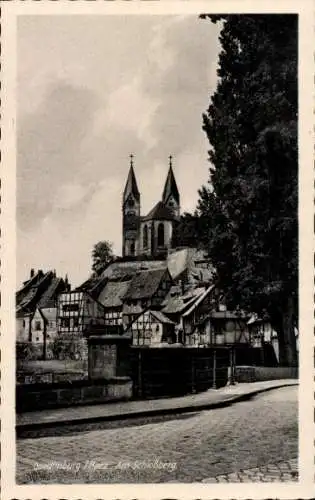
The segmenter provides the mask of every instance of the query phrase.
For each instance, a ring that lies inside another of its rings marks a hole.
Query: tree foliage
[[[223,16],[203,16],[222,23],[217,89],[204,116],[203,126],[210,143],[209,159],[211,163],[209,184],[200,190],[198,213],[204,222],[200,237],[204,242],[216,267],[219,280],[231,305],[238,304],[242,307],[260,314],[267,312],[273,326],[278,334],[281,365],[296,364],[296,353],[294,327],[298,316],[298,218],[297,214],[298,196],[297,103],[297,15],[227,15]]]
[[[105,267],[115,259],[113,252],[112,243],[105,241],[101,241],[94,245],[92,252],[92,268],[93,272],[97,275],[101,274]]]
[[[200,220],[197,213],[192,214],[185,212],[180,218],[176,225],[174,225],[173,233],[172,238],[172,248],[181,247],[196,247],[196,243],[198,240],[201,228],[200,225]]]

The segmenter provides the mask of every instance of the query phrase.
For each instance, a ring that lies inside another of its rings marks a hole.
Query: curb
[[[108,415],[103,415],[79,418],[71,420],[61,420],[45,422],[38,422],[22,424],[16,424],[16,436],[20,438],[23,432],[50,428],[63,427],[70,425],[81,425],[102,422],[118,421],[120,420],[124,421],[140,418],[178,414],[185,413],[191,413],[197,411],[216,409],[227,407],[235,403],[249,400],[254,396],[261,393],[284,387],[295,386],[299,384],[297,380],[296,383],[290,383],[275,385],[271,387],[260,388],[244,394],[239,394],[220,401],[191,405],[187,405],[174,408],[161,408],[135,411],[130,413],[119,413]]]

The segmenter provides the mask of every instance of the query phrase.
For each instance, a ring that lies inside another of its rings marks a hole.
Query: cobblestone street
[[[247,469],[227,474],[222,474],[215,477],[209,478],[202,480],[203,483],[225,483],[248,482],[277,482],[298,481],[298,459],[293,459],[286,462],[281,462],[274,464],[270,464],[263,466],[250,469]]]
[[[236,403],[228,407],[182,415],[176,419],[167,419],[154,423],[150,422],[115,428],[89,431],[63,436],[22,439],[17,441],[17,483],[63,483],[192,482],[196,481],[213,482],[266,481],[291,481],[297,479],[298,433],[297,400],[297,387],[285,387],[260,394],[248,401]]]

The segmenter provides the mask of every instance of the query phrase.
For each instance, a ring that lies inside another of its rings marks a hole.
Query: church
[[[130,257],[145,256],[151,258],[165,258],[172,243],[172,237],[176,223],[178,222],[180,214],[180,197],[175,178],[172,166],[172,156],[169,157],[169,168],[161,199],[156,204],[147,215],[141,216],[141,196],[138,188],[133,165],[133,155],[131,155],[130,167],[123,195],[122,212],[123,222],[122,255],[126,258]]]

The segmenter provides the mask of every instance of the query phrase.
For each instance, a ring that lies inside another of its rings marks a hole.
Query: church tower
[[[172,155],[169,158],[169,169],[163,192],[162,199],[163,204],[170,209],[176,219],[180,214],[180,197],[175,178],[172,166]]]
[[[122,212],[123,220],[123,232],[122,253],[123,257],[132,257],[138,255],[139,236],[140,214],[140,193],[137,184],[133,166],[133,155],[130,155],[130,168],[127,180],[123,194]]]

